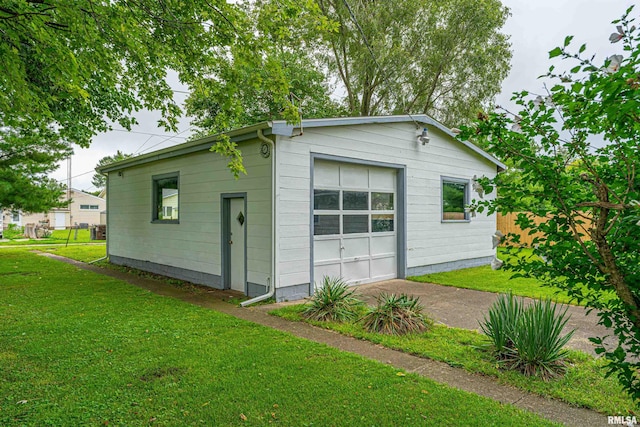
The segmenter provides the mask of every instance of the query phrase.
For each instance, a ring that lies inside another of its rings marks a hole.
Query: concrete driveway
[[[374,304],[377,296],[382,292],[399,294],[404,293],[419,297],[427,313],[436,321],[449,326],[480,331],[479,323],[484,317],[492,303],[496,300],[498,294],[427,283],[421,283],[398,279],[390,280],[357,286],[357,292],[370,304]],[[568,346],[595,355],[594,346],[587,338],[609,335],[613,332],[597,323],[598,318],[594,312],[587,316],[585,308],[576,306],[569,306],[568,312],[571,316],[564,331],[576,330]]]

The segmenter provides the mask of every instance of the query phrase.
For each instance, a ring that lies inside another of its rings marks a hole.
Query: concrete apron
[[[607,426],[607,417],[594,411],[568,405],[560,401],[544,398],[507,385],[499,384],[496,379],[480,375],[472,374],[444,363],[422,358],[387,348],[365,341],[345,336],[300,322],[292,322],[270,315],[266,312],[278,305],[243,308],[222,301],[222,299],[238,295],[232,292],[214,290],[197,293],[154,280],[137,277],[121,271],[106,269],[47,253],[40,254],[75,266],[79,268],[119,279],[157,294],[174,298],[272,328],[290,333],[295,336],[331,346],[340,350],[357,354],[471,393],[477,394],[497,401],[504,404],[509,404],[535,413],[549,420],[571,426],[578,425],[586,427]]]
[[[425,308],[426,313],[436,321],[452,327],[476,330],[480,330],[479,322],[483,320],[491,305],[497,299],[498,294],[493,293],[425,283],[421,283],[398,279],[357,286],[357,292],[368,304],[374,304],[377,296],[381,293],[407,294],[419,297]],[[594,345],[587,338],[592,337],[600,337],[613,334],[613,331],[597,324],[598,318],[594,311],[587,316],[585,307],[569,305],[567,313],[571,316],[562,333],[566,333],[575,328],[573,336],[568,344],[569,348],[580,350],[595,356]],[[528,302],[533,302],[531,298],[524,298]]]

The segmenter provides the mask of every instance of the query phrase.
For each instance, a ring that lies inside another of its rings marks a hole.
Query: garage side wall
[[[221,272],[221,193],[246,193],[247,282],[250,295],[264,293],[271,274],[271,159],[260,156],[260,142],[240,143],[247,173],[236,180],[227,168],[227,161],[218,154],[206,151],[145,164],[110,173],[108,183],[108,243],[110,260],[115,263],[129,266],[222,289]],[[179,172],[179,223],[152,223],[152,176]]]
[[[306,128],[303,135],[291,137],[279,136],[276,145],[278,152],[277,218],[278,236],[278,275],[276,295],[278,299],[293,299],[308,295],[313,289],[312,280],[318,282],[323,278],[314,278],[311,269],[312,237],[310,232],[311,186],[311,154],[382,164],[403,165],[405,174],[403,214],[406,228],[401,232],[406,256],[397,258],[406,265],[400,267],[400,277],[486,264],[491,260],[494,254],[490,239],[496,228],[495,216],[480,214],[466,222],[442,222],[442,180],[451,178],[467,182],[471,199],[479,197],[471,189],[473,176],[495,176],[496,165],[434,128],[430,128],[430,142],[424,146],[417,141],[418,132],[412,123],[390,123],[316,128]]]

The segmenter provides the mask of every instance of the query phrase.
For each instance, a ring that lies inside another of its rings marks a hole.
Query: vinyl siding
[[[471,181],[473,176],[493,176],[497,173],[495,165],[434,128],[430,128],[430,143],[424,146],[418,143],[416,126],[409,123],[389,123],[304,129],[304,135],[289,137],[279,136],[275,146],[278,151],[278,191],[280,195],[277,206],[278,216],[278,266],[280,287],[310,282],[310,274],[310,172],[311,152],[406,166],[406,263],[409,268],[490,256],[494,254],[490,237],[496,229],[495,216],[479,214],[469,222],[455,223],[442,223],[441,218],[441,177],[459,178]],[[478,196],[471,191],[471,199]]]
[[[228,161],[218,154],[205,151],[124,169],[120,177],[117,172],[110,172],[108,193],[109,201],[109,254],[217,275],[221,275],[221,193],[246,193],[247,201],[246,224],[247,254],[247,281],[259,284],[266,285],[271,272],[271,161],[259,155],[260,142],[254,141],[240,144],[247,174],[235,180],[226,166]],[[179,171],[179,224],[152,223],[152,176]]]

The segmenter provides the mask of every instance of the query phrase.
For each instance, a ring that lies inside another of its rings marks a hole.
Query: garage
[[[340,277],[352,284],[358,284],[396,278],[398,269],[397,245],[398,239],[398,225],[397,169],[315,159],[314,163],[313,176],[313,223],[312,221],[314,281],[321,284],[323,276]]]

